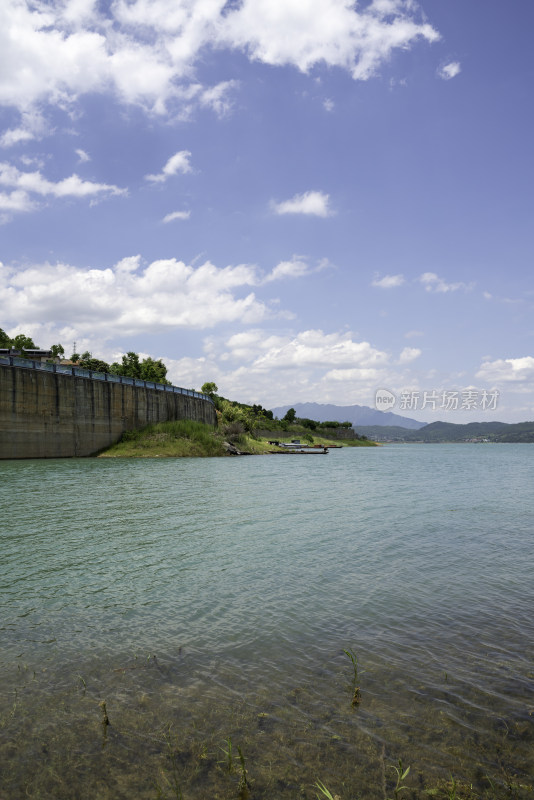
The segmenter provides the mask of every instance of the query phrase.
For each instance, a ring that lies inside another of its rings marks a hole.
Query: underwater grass
[[[375,676],[375,670],[366,669],[367,703],[374,710],[353,714],[346,704],[344,679],[328,680],[321,669],[275,691],[269,681],[243,693],[247,680],[238,681],[233,664],[218,672],[215,682],[206,677],[199,681],[193,662],[156,657],[152,650],[145,659],[134,654],[124,659],[75,665],[54,679],[55,690],[50,691],[50,665],[13,669],[3,707],[0,701],[0,797],[12,800],[25,798],[63,800],[136,798],[143,800],[365,800],[534,800],[527,764],[532,741],[510,718],[506,724],[491,728],[498,736],[491,742],[481,733],[480,741],[468,751],[465,733],[452,719],[447,727],[431,710],[408,731],[393,724],[413,708],[409,697],[387,689],[389,671]],[[433,742],[430,722],[436,726],[434,733],[448,742],[446,758],[419,741],[428,735],[427,744]],[[398,753],[411,765],[406,768]]]

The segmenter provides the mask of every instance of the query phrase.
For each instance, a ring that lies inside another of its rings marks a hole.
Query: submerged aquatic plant
[[[394,793],[394,799],[397,800],[401,791],[410,788],[402,784],[402,783],[408,775],[410,771],[410,765],[405,770],[401,759],[399,758],[397,765],[389,765],[391,769],[395,770],[397,779],[396,780],[396,784],[393,791]]]
[[[317,780],[314,786],[322,793],[320,795],[316,793],[316,799],[321,800],[321,796],[327,798],[327,800],[340,800],[339,796],[337,795],[334,796],[326,786],[321,781]]]
[[[163,735],[167,750],[170,763],[170,776],[166,775],[162,772],[162,777],[172,796],[176,800],[183,800],[183,794],[180,781],[177,757],[177,753],[171,738],[172,724],[169,724],[168,729]],[[155,786],[157,793],[156,800],[168,800],[168,794],[166,788],[156,781]]]
[[[247,775],[247,771],[245,765],[245,760],[240,746],[238,744],[237,749],[238,751],[241,769],[241,777],[239,786],[239,790],[242,797],[246,797],[248,793],[248,789],[250,785]]]
[[[227,741],[228,749],[220,748],[222,752],[226,755],[227,759],[226,760],[227,769],[228,773],[232,773],[234,771],[232,749],[232,744],[231,739],[229,736],[226,741]],[[218,762],[221,763],[223,762]]]
[[[99,703],[99,706],[102,712],[102,725],[105,727],[109,725],[110,725],[109,716],[108,718],[106,702],[107,701],[103,700]]]
[[[346,650],[345,648],[343,651],[351,661],[353,666],[354,674],[353,681],[354,679],[355,687],[352,702],[353,707],[361,702],[361,692],[359,686],[357,685],[358,679],[358,660],[356,655],[352,649]]]
[[[343,651],[351,661],[353,666],[354,672],[354,682],[357,683],[358,679],[358,660],[356,655],[352,649],[346,650],[345,648]]]

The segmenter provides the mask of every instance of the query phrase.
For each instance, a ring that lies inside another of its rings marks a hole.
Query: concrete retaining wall
[[[36,370],[0,365],[0,459],[75,457],[92,455],[117,441],[124,431],[141,427],[149,423],[180,419],[190,419],[216,425],[216,414],[213,404],[207,400],[182,394]]]

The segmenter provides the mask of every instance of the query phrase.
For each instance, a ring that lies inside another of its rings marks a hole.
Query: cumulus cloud
[[[400,354],[399,359],[399,364],[406,364],[412,362],[420,356],[422,351],[420,349],[416,348],[405,347]]]
[[[431,272],[426,272],[419,277],[419,280],[428,292],[437,293],[444,293],[453,292],[461,289],[464,290],[470,290],[473,286],[473,284],[465,284],[464,282],[448,283],[436,274]]]
[[[402,285],[405,281],[404,277],[401,273],[396,275],[387,275],[382,278],[378,278],[378,275],[372,282],[372,286],[387,289],[391,288],[395,288]]]
[[[255,361],[259,356],[264,354],[287,343],[288,338],[278,334],[269,334],[265,331],[260,329],[251,329],[233,335],[226,340],[224,344],[224,351],[220,356],[222,361],[236,360],[243,363]],[[207,347],[216,354],[217,348],[215,342],[207,342]]]
[[[319,64],[342,69],[359,81],[374,76],[395,51],[411,48],[418,41],[436,42],[440,37],[436,30],[421,18],[414,0],[375,0],[362,9],[347,0],[248,0],[230,5],[224,0],[177,2],[173,0],[121,0],[101,5],[92,0],[67,0],[61,3],[32,3],[28,0],[4,0],[0,6],[0,50],[4,67],[0,79],[0,104],[12,106],[24,111],[46,102],[62,107],[86,93],[113,92],[122,102],[138,104],[157,114],[167,113],[170,104],[181,104],[193,82],[194,67],[209,47],[243,51],[249,59],[271,65],[290,65],[304,72]],[[220,115],[228,111],[228,84],[196,89],[196,101],[210,106]]]
[[[461,64],[456,61],[442,65],[438,71],[438,76],[444,80],[449,80],[457,76],[461,71]]]
[[[208,261],[199,267],[190,266],[176,259],[161,259],[143,267],[140,256],[125,258],[112,267],[101,269],[87,269],[64,264],[45,264],[17,271],[4,267],[2,276],[3,288],[0,298],[0,316],[8,323],[15,320],[22,328],[38,319],[45,323],[74,326],[80,337],[104,326],[108,332],[108,337],[183,328],[205,329],[227,322],[256,323],[271,315],[269,309],[249,290],[259,280],[255,268],[245,265],[218,268]]]
[[[140,255],[125,257],[109,268],[93,269],[64,264],[40,264],[20,270],[0,264],[0,278],[3,288],[0,298],[0,316],[5,322],[26,328],[36,320],[59,327],[71,326],[79,339],[97,329],[105,326],[108,339],[119,335],[161,331],[183,328],[206,329],[225,323],[254,324],[271,317],[287,317],[287,312],[276,310],[258,298],[252,289],[265,284],[265,278],[256,266],[244,264],[220,268],[208,261],[197,267],[174,258],[161,259],[144,266]],[[306,275],[307,265],[294,259],[277,265],[271,272],[272,280]],[[274,347],[275,339],[269,338],[269,346]],[[16,205],[17,197],[11,200],[12,207]],[[2,208],[2,198],[0,194],[0,212]],[[322,261],[315,269],[323,267]],[[286,340],[276,340],[281,345]]]
[[[309,191],[302,194],[298,194],[289,200],[283,201],[278,203],[273,202],[272,207],[276,214],[282,215],[289,214],[296,214],[311,215],[323,217],[331,216],[333,212],[329,209],[329,195],[318,191]]]
[[[483,363],[476,375],[477,378],[484,380],[491,384],[498,384],[502,382],[511,382],[516,383],[529,382],[534,382],[534,357],[530,356],[516,358],[500,359]]]
[[[354,368],[350,369],[336,369],[328,371],[324,376],[324,380],[329,381],[343,382],[345,383],[377,381],[380,374],[379,370],[371,368]]]
[[[440,36],[429,24],[416,21],[414,14],[415,4],[409,0],[395,0],[389,3],[373,1],[364,9],[356,10],[353,3],[343,0],[245,0],[236,9],[225,17],[220,33],[220,39],[232,47],[239,47],[255,60],[274,65],[292,64],[305,73],[318,63],[340,67],[349,71],[353,78],[364,80],[376,73],[380,65],[399,47],[407,48],[420,38],[435,42]]]
[[[384,363],[387,359],[386,353],[374,348],[367,342],[354,342],[350,333],[341,333],[326,334],[321,330],[308,330],[300,333],[295,337],[274,346],[255,360],[253,367],[261,370],[270,369],[291,369],[301,367],[314,367],[351,366],[366,367]]]
[[[88,156],[87,152],[82,149],[76,149],[75,151],[77,156],[78,156],[79,163],[85,163],[91,160],[89,154]]]
[[[357,340],[351,332],[327,332],[320,330],[282,332],[256,327],[233,334],[226,341],[217,336],[208,336],[205,340],[201,368],[210,381],[214,378],[225,396],[241,397],[245,401],[275,405],[313,397],[322,402],[339,402],[340,391],[346,396],[354,397],[356,402],[372,402],[377,385],[397,385],[399,376],[392,372],[389,355],[367,342]],[[199,367],[200,358],[186,365],[192,376],[194,367]],[[283,398],[289,392],[291,397]]]
[[[146,180],[157,183],[162,183],[174,175],[190,173],[192,169],[190,164],[191,152],[187,150],[183,150],[176,153],[168,159],[161,172],[157,174],[150,174],[145,176]]]
[[[15,190],[9,193],[0,192],[0,222],[5,223],[10,219],[12,213],[29,212],[35,208],[35,204],[30,198],[27,192],[20,190]]]

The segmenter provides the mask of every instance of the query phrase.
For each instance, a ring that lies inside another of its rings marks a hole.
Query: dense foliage
[[[313,441],[312,431],[319,437],[330,429],[343,428],[352,428],[351,422],[320,422],[310,419],[297,417],[294,409],[289,409],[282,419],[275,418],[272,410],[266,409],[260,404],[254,404],[250,405],[227,399],[217,394],[218,388],[214,382],[205,382],[201,388],[202,392],[209,395],[214,401],[217,412],[219,426],[231,441],[238,441],[240,436],[245,434],[256,437],[262,432],[282,437],[290,435],[298,436],[301,440]],[[367,437],[354,434],[354,438],[365,441]]]
[[[82,354],[75,353],[71,355],[70,361],[82,368],[98,372],[102,372],[145,380],[161,384],[170,384],[166,377],[167,368],[162,361],[147,357],[141,360],[138,354],[132,351],[122,356],[120,363],[116,362],[110,364],[93,356],[91,352],[87,351]],[[24,334],[19,334],[12,338],[0,327],[0,347],[19,350],[24,358],[24,350],[40,349],[34,342],[32,338]],[[53,344],[50,349],[53,360],[64,358],[66,349],[60,344]]]

